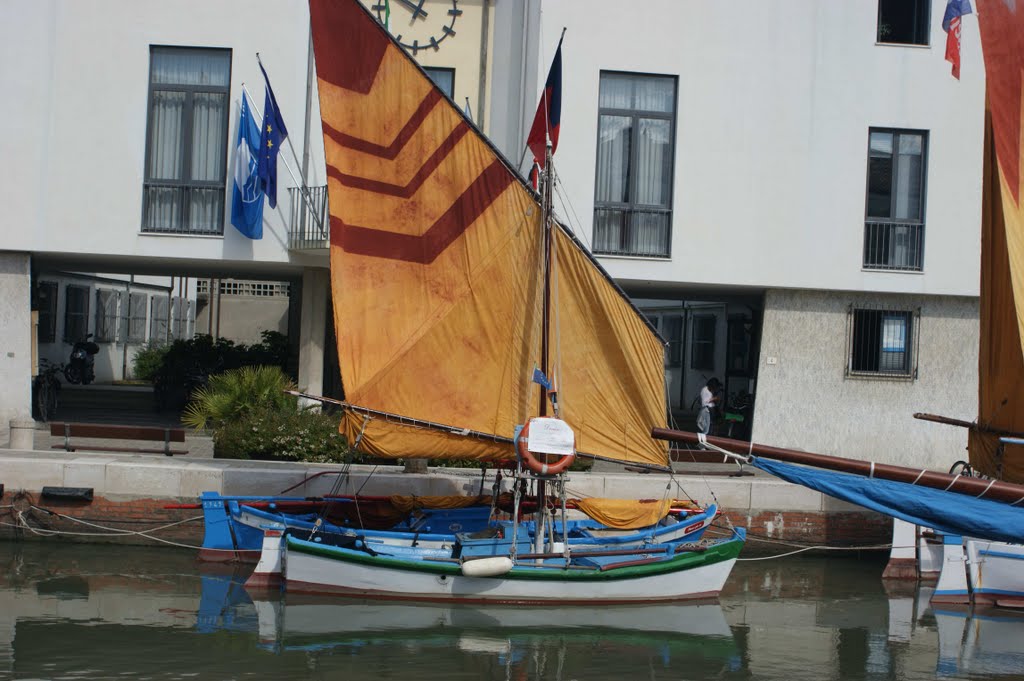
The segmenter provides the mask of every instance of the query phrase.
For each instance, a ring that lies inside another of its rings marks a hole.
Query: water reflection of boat
[[[939,635],[939,653],[936,675],[942,677],[983,676],[987,677],[1004,676],[1020,678],[1024,670],[1024,614],[1008,609],[992,608],[978,611],[940,606],[936,606],[933,612]]]
[[[389,638],[406,640],[442,638],[464,649],[505,650],[515,643],[540,638],[572,638],[658,644],[659,648],[702,650],[705,657],[713,655],[727,661],[739,654],[721,606],[717,602],[632,606],[558,608],[482,606],[462,604],[410,604],[394,602],[285,595],[277,599],[252,598],[235,575],[204,575],[196,629],[205,633],[221,630],[256,631],[263,645],[272,650],[325,649]]]
[[[935,673],[937,678],[993,678],[1004,677],[1020,678],[1024,671],[1024,613],[1014,609],[995,607],[972,607],[965,605],[938,603],[932,601],[935,587],[923,584],[915,589],[907,589],[901,594],[889,593],[889,640],[904,643],[920,643],[922,639],[936,640],[937,656]]]

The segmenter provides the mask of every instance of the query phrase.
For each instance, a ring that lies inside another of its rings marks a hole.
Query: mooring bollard
[[[30,419],[14,419],[10,421],[9,448],[13,450],[34,450],[34,445],[35,421]]]

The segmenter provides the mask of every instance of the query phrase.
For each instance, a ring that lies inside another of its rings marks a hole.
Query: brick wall
[[[102,497],[94,497],[92,502],[48,499],[41,499],[37,492],[7,491],[0,503],[0,538],[41,539],[73,541],[93,543],[120,543],[150,545],[169,545],[167,541],[199,548],[203,539],[202,509],[166,509],[167,504],[196,504],[196,499],[145,498],[125,500],[112,500]],[[123,533],[154,530],[153,536],[166,541],[156,541],[145,536]]]

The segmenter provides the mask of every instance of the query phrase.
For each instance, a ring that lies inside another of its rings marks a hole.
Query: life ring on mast
[[[531,420],[522,427],[517,444],[517,452],[522,460],[531,471],[543,475],[557,475],[566,470],[575,459],[575,449],[568,455],[544,454],[535,454],[528,449],[528,439]],[[537,457],[546,457],[548,456],[559,456],[559,460],[553,463],[542,461]]]

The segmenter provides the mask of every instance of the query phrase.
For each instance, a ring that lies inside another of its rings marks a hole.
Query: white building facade
[[[914,412],[933,412],[970,420],[976,415],[982,146],[984,117],[984,72],[976,19],[964,19],[961,80],[954,79],[944,58],[943,1],[880,0],[717,3],[663,0],[639,4],[608,1],[545,0],[538,8],[539,46],[535,80],[542,83],[562,26],[566,28],[560,137],[555,157],[566,219],[588,242],[610,274],[634,297],[663,299],[648,314],[673,322],[661,332],[684,347],[668,360],[670,399],[684,409],[711,374],[723,380],[731,397],[745,388],[755,394],[752,435],[758,442],[846,456],[944,468],[965,456],[966,432],[913,419]],[[722,306],[717,312],[695,310],[693,301]],[[679,301],[674,315],[666,310],[666,299]]]
[[[964,20],[962,80],[954,80],[944,59],[941,0],[808,0],[729,3],[665,0],[636,3],[608,0],[427,0],[423,6],[445,26],[421,26],[403,3],[392,3],[391,33],[422,46],[443,35],[437,47],[409,49],[460,108],[466,108],[512,162],[517,164],[558,37],[565,26],[556,209],[666,337],[669,401],[682,419],[708,376],[721,378],[731,399],[753,395],[741,432],[761,442],[828,453],[944,467],[961,456],[966,434],[910,418],[918,410],[971,419],[976,410],[977,312],[984,80],[976,20]],[[298,306],[299,387],[322,393],[329,341],[327,236],[316,225],[325,177],[306,3],[300,0],[134,2],[130,0],[23,1],[0,6],[0,85],[11,103],[0,155],[17,176],[0,187],[6,210],[0,224],[0,317],[6,352],[0,358],[0,422],[29,413],[33,289],[43,273],[65,271],[292,282],[292,305]],[[296,154],[281,152],[277,211],[265,206],[263,239],[250,241],[229,224],[235,139],[243,83],[262,110],[263,88],[256,52],[270,75]],[[315,206],[306,211],[293,187],[304,177]]]

